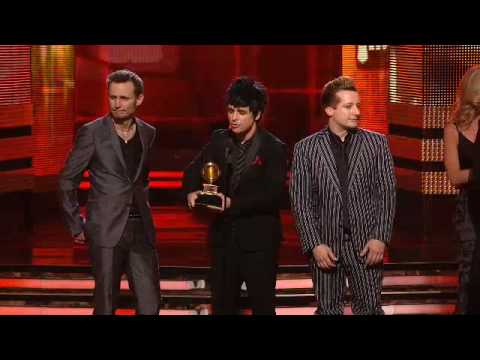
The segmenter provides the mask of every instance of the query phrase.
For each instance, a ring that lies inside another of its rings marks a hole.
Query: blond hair
[[[335,107],[338,103],[340,101],[337,96],[337,92],[345,90],[358,92],[354,80],[347,76],[340,76],[330,81],[325,84],[322,90],[321,97],[320,97],[322,108],[330,107]]]
[[[454,124],[459,128],[465,129],[469,128],[472,123],[480,114],[480,65],[475,65],[468,69],[460,81],[457,91],[456,100],[452,108],[451,116],[449,121]]]

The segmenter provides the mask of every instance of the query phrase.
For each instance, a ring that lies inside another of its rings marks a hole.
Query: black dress
[[[480,227],[480,191],[474,184],[466,184],[460,191],[457,201],[455,220],[455,227],[461,246],[459,262],[459,283],[457,309],[457,313],[461,314],[472,313],[480,313],[480,249],[476,246]],[[478,155],[478,142],[479,140],[478,133],[474,144],[459,131],[459,141],[458,148],[460,167],[462,169],[472,169]]]

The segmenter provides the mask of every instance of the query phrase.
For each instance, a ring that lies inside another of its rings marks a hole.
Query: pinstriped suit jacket
[[[339,180],[337,175],[335,159],[331,147],[327,129],[326,128],[298,142],[294,148],[290,194],[293,213],[304,253],[309,253],[316,245],[327,244],[337,255],[343,239],[342,222],[342,199]],[[396,201],[396,183],[394,173],[392,156],[385,135],[373,132],[359,129],[352,134],[351,145],[348,157],[348,186],[350,223],[353,241],[360,251],[370,239],[380,240],[388,244],[391,237]]]

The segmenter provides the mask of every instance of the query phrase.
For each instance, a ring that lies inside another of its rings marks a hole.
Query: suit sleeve
[[[379,240],[387,244],[390,242],[393,226],[396,202],[396,181],[394,171],[394,167],[392,155],[390,151],[386,137],[382,136],[380,148],[377,156],[376,183],[374,188],[377,206],[377,212],[376,221],[372,238]]]
[[[231,200],[232,206],[227,212],[234,216],[245,214],[270,213],[277,210],[280,206],[282,194],[284,190],[287,173],[287,153],[285,145],[279,143],[272,147],[272,151],[268,155],[264,153],[265,159],[265,173],[262,186],[257,187],[256,189],[249,192],[248,195],[242,194],[242,196],[233,196]]]
[[[67,225],[72,235],[77,235],[83,231],[83,220],[80,214],[80,207],[78,201],[77,190],[82,179],[83,173],[87,168],[94,152],[94,146],[93,133],[91,128],[84,126],[79,129],[76,137],[74,145],[67,159],[64,167],[59,176],[59,197],[61,205]]]
[[[293,157],[292,172],[290,183],[290,195],[292,211],[295,221],[298,234],[302,245],[302,249],[304,253],[309,253],[317,246],[321,244],[321,239],[319,229],[318,216],[314,201],[318,196],[318,191],[315,191],[315,185],[312,179],[312,171],[310,166],[309,157],[306,153],[304,145],[300,143],[295,145]]]

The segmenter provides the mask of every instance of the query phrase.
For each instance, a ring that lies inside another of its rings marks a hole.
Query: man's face
[[[336,95],[339,101],[334,108],[330,106],[325,108],[325,111],[333,123],[338,126],[345,129],[352,129],[358,127],[358,122],[360,118],[360,100],[358,92],[347,90],[342,90],[338,92],[337,91]]]
[[[125,120],[131,118],[134,114],[138,106],[140,106],[143,101],[143,94],[141,94],[137,97],[134,90],[135,90],[134,85],[130,80],[126,82],[118,83],[112,82],[108,90],[109,96],[109,104],[112,117],[117,120]]]
[[[258,113],[256,116],[251,112],[249,107],[235,107],[232,105],[228,105],[227,110],[228,119],[229,123],[229,127],[233,133],[237,135],[246,134],[250,131],[256,126],[256,122],[260,117],[262,113]]]

